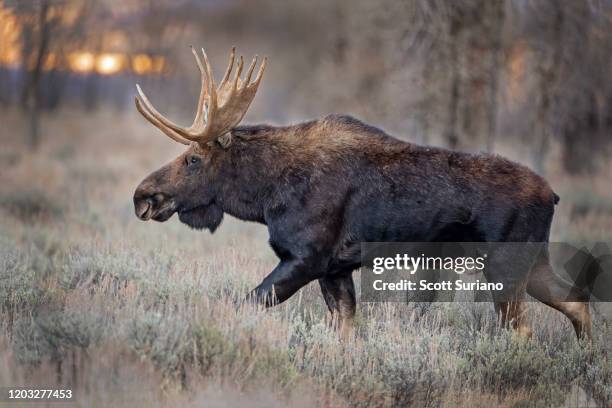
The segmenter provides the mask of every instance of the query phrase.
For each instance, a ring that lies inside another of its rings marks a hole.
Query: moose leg
[[[518,301],[500,302],[496,305],[501,317],[501,322],[504,327],[510,325],[521,337],[530,338],[532,334],[531,328],[527,320],[526,315],[525,301],[519,300]]]
[[[498,293],[493,291],[493,299],[495,303],[495,308],[500,317],[501,323],[503,327],[510,327],[516,331],[521,337],[530,338],[532,334],[531,326],[527,317],[525,296],[528,277],[524,277],[520,276],[516,279],[510,279],[512,271],[499,269],[503,272],[491,281],[504,282],[504,290]],[[507,279],[501,279],[505,276]]]
[[[533,261],[531,255],[537,248],[533,249],[528,243],[523,245],[502,245],[493,248],[489,258],[488,268],[485,272],[485,276],[489,282],[498,282],[502,284],[501,290],[492,292],[493,299],[503,327],[512,327],[521,337],[530,338],[532,334],[529,320],[526,311],[526,288]]]
[[[356,308],[356,299],[353,279],[351,273],[333,276],[327,276],[319,279],[319,282],[323,296],[328,308],[332,315],[332,319],[339,329],[342,337],[346,338],[352,329]]]
[[[311,264],[300,259],[293,259],[291,260],[281,261],[274,269],[248,296],[248,300],[263,304],[267,307],[273,306],[283,302],[291,296],[302,287],[321,276]]]
[[[588,301],[589,299],[589,294],[555,274],[547,259],[545,259],[535,265],[531,274],[527,289],[527,293],[551,307],[563,313],[570,320],[579,339],[585,337],[590,340],[592,335],[590,310]]]
[[[574,328],[577,337],[580,339],[586,338],[588,340],[592,340],[592,329],[590,309],[588,302],[556,302],[542,302],[559,311],[568,317]]]

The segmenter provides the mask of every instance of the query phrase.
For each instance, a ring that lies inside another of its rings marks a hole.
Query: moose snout
[[[144,221],[146,221],[153,217],[155,207],[163,198],[162,194],[150,188],[150,186],[143,183],[136,189],[133,198],[135,213],[138,218]]]
[[[153,211],[153,196],[147,192],[139,189],[137,189],[135,193],[133,198],[135,214],[138,218],[144,221],[148,220],[152,217]]]
[[[152,214],[152,203],[148,200],[142,200],[137,203],[135,203],[135,213],[138,218],[144,221],[146,221],[150,219]]]
[[[165,221],[175,210],[175,202],[172,198],[161,192],[151,189],[150,187],[141,185],[136,190],[133,198],[135,214],[138,218],[144,221],[151,219],[158,221]]]

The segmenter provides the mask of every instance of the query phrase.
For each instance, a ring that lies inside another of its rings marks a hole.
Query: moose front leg
[[[267,277],[249,294],[248,299],[252,301],[263,304],[268,307],[281,303],[293,295],[298,290],[310,282],[316,279],[322,275],[313,263],[298,259],[281,261]]]

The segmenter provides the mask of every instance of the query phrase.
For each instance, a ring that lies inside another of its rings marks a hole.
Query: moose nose
[[[144,200],[135,205],[135,210],[136,216],[140,219],[144,221],[146,221],[150,219],[152,214],[152,207],[151,203],[147,200]]]
[[[135,214],[140,220],[146,221],[152,217],[153,213],[153,201],[152,196],[149,192],[144,190],[145,189],[138,188],[134,194],[133,200],[134,204]]]

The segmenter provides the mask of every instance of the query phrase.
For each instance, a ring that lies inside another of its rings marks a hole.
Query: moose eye
[[[188,158],[187,163],[188,166],[193,165],[195,165],[199,163],[200,162],[200,158],[196,156],[190,156],[192,157]]]

